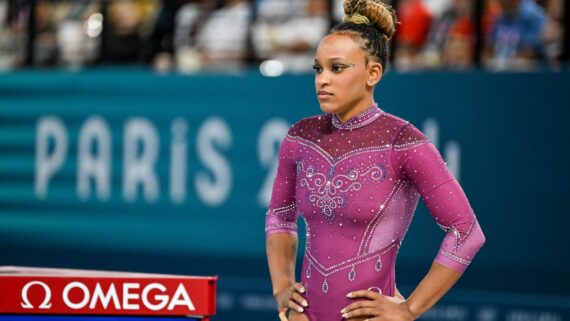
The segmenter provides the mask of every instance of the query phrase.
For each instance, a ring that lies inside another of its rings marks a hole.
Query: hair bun
[[[396,17],[393,8],[380,0],[344,0],[345,21],[349,22],[371,24],[375,26],[389,39],[396,33]],[[364,16],[370,22],[366,22],[366,19],[363,19],[359,16]]]

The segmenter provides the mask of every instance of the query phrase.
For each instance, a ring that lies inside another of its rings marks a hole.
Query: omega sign
[[[99,306],[106,310],[111,304],[115,310],[140,310],[142,305],[146,308],[153,311],[157,311],[165,309],[171,311],[178,306],[184,307],[191,311],[196,310],[190,297],[183,284],[179,284],[178,288],[172,297],[168,295],[166,287],[159,283],[151,283],[143,287],[138,283],[123,283],[119,291],[112,282],[107,289],[103,289],[100,283],[96,283],[95,287],[91,289],[82,282],[71,282],[63,288],[62,299],[68,308],[75,310],[86,309],[84,308],[94,309]],[[46,283],[39,281],[32,281],[25,285],[22,290],[22,302],[21,306],[26,309],[32,309],[36,307],[29,301],[28,293],[31,287],[36,286],[42,287],[45,294],[44,299],[38,307],[40,309],[50,309],[52,305],[51,302],[52,292],[50,288]],[[70,294],[76,292],[74,299]]]
[[[217,276],[190,276],[123,272],[23,267],[0,267],[0,313],[21,314],[66,314],[89,315],[133,315],[210,316],[215,314]]]
[[[93,283],[77,281],[71,281],[63,286],[59,286],[53,289],[45,282],[35,280],[27,283],[22,287],[20,307],[26,310],[38,309],[47,312],[54,306],[53,302],[58,301],[60,306],[57,310],[76,310],[84,313],[88,310],[100,311],[144,311],[167,312],[177,310],[190,314],[197,311],[189,292],[183,283],[168,287],[161,283],[155,282],[144,284],[137,282],[113,282],[105,284],[99,282]]]

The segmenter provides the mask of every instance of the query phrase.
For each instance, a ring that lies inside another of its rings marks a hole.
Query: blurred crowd
[[[10,70],[22,68],[61,68],[78,69],[96,65],[148,65],[160,72],[175,71],[189,73],[213,70],[230,72],[258,66],[263,74],[272,75],[310,71],[315,48],[333,24],[342,20],[342,0],[76,0],[0,0],[0,70]],[[562,64],[564,29],[564,0],[483,0],[479,7],[480,16],[476,19],[476,0],[393,0],[400,23],[393,44],[393,68],[404,71],[413,70],[466,70],[481,67],[491,70],[533,70],[539,68],[559,68]]]

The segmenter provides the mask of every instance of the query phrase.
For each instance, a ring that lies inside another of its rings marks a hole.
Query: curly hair
[[[344,0],[344,7],[345,16],[343,22],[337,25],[331,30],[331,34],[339,34],[348,36],[361,44],[362,49],[379,62],[385,71],[389,56],[388,43],[396,31],[397,20],[394,9],[380,0]],[[366,62],[368,64],[368,56]]]

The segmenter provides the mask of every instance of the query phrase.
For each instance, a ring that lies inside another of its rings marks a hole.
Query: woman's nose
[[[317,79],[316,80],[317,84],[319,87],[323,87],[328,85],[330,84],[330,80],[328,76],[321,74],[319,75],[317,75]]]

